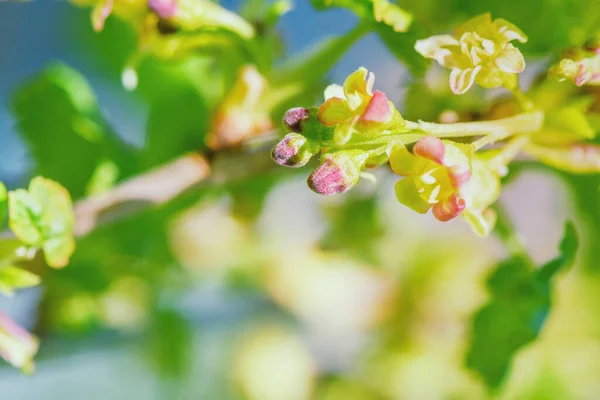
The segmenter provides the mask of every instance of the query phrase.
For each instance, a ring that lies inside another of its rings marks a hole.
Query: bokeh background
[[[26,376],[4,364],[0,369],[0,399],[252,399],[256,400],[483,399],[600,399],[600,281],[590,257],[554,279],[552,311],[538,338],[517,352],[503,384],[491,395],[480,377],[465,367],[464,356],[469,342],[471,317],[487,300],[486,278],[508,251],[496,237],[478,239],[461,220],[442,224],[427,216],[416,215],[394,201],[392,174],[381,170],[376,184],[363,180],[350,195],[322,198],[306,189],[306,171],[282,179],[266,176],[228,189],[202,188],[184,199],[102,228],[80,243],[68,269],[44,273],[44,285],[0,299],[0,308],[42,338],[35,375]],[[140,154],[142,169],[171,158],[148,149],[155,105],[169,89],[155,82],[154,93],[123,90],[120,73],[133,41],[123,22],[111,16],[103,33],[92,32],[88,9],[78,8],[67,2],[34,0],[22,3],[0,2],[0,179],[10,187],[22,187],[40,167],[14,119],[14,93],[27,81],[57,60],[80,72],[90,83],[103,115],[126,153]],[[589,233],[599,222],[587,213],[578,187],[598,187],[598,179],[570,181],[542,170],[525,171],[508,183],[500,200],[535,263],[542,264],[556,255],[565,220],[574,219],[582,233],[585,251],[600,246]],[[578,33],[573,20],[586,14],[549,0],[508,2],[504,5],[454,0],[437,7],[434,1],[403,2],[433,33],[453,23],[444,21],[444,6],[456,21],[492,7],[500,16],[513,17],[518,2],[524,11],[517,22],[531,37],[546,39],[531,50],[524,86],[530,85],[549,61],[543,51],[566,46],[554,37],[562,32],[576,41]],[[434,115],[445,108],[484,109],[486,102],[503,93],[475,94],[462,102],[431,106],[420,81],[391,53],[374,33],[358,41],[328,75],[327,82],[340,82],[360,65],[376,73],[376,87],[385,91],[401,111]],[[294,55],[319,42],[325,36],[345,33],[356,23],[356,16],[344,10],[316,11],[308,1],[299,0],[277,25],[288,55]],[[68,145],[52,141],[52,123],[46,133],[42,107],[38,135],[47,135],[48,150],[64,158],[73,156]],[[427,74],[429,84],[444,83],[445,73],[434,68]],[[172,127],[167,120],[160,128],[166,144]],[[225,1],[224,6],[236,10],[244,5],[242,1]],[[537,8],[540,21],[526,20]],[[194,115],[193,102],[182,118]]]

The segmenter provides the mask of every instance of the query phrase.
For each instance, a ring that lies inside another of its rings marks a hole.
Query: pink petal
[[[471,173],[470,169],[464,167],[459,165],[453,165],[447,169],[449,178],[453,188],[458,190],[468,183],[471,177]]]
[[[151,9],[162,18],[166,19],[171,17],[175,15],[177,8],[176,0],[148,0],[148,4]]]
[[[413,151],[414,154],[419,156],[430,160],[438,164],[442,165],[444,160],[445,150],[443,142],[439,138],[432,136],[426,136],[418,141],[415,145]]]
[[[465,209],[466,205],[465,200],[459,197],[455,194],[453,194],[445,200],[437,203],[433,206],[432,211],[435,218],[442,222],[446,222],[456,217]]]
[[[391,119],[392,113],[387,96],[383,92],[379,91],[375,91],[366,109],[361,118],[364,122],[376,122],[383,123],[387,122]]]
[[[576,74],[574,76],[574,81],[577,86],[582,86],[586,83],[591,79],[592,75],[588,68],[584,65],[583,64],[579,64]]]

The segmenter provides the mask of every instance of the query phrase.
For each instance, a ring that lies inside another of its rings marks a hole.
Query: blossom
[[[404,145],[396,145],[390,152],[390,165],[394,172],[405,177],[396,184],[396,194],[399,202],[420,213],[425,213],[431,208],[435,218],[441,221],[448,221],[459,215],[466,208],[465,191],[471,178],[470,161],[470,150],[467,146],[444,140],[431,136],[427,136],[415,143],[412,154]]]
[[[591,85],[600,85],[600,54],[595,54],[589,57],[575,57],[575,59],[567,58],[562,59],[559,64],[550,70],[550,74],[560,81],[563,81],[567,79],[572,79],[576,86]]]
[[[451,69],[450,78],[450,88],[456,94],[463,94],[476,82],[484,88],[493,88],[503,86],[514,88],[517,84],[516,74],[522,72],[525,67],[525,61],[522,54],[511,42],[515,40],[525,44],[527,38],[522,31],[508,21],[501,19],[492,20],[490,14],[486,13],[475,17],[466,22],[455,29],[454,35],[437,35],[416,42],[415,50],[425,57],[436,60],[442,66]]]
[[[346,143],[354,132],[366,134],[380,133],[387,128],[393,122],[403,125],[403,119],[384,93],[380,91],[372,91],[375,76],[362,67],[347,77],[343,86],[334,84],[325,89],[325,101],[318,109],[318,120],[324,125],[330,127],[335,126],[334,137],[336,142],[340,144]]]

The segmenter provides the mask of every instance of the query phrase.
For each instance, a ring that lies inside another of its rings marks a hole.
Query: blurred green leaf
[[[182,379],[188,373],[190,366],[192,352],[193,338],[193,331],[187,320],[186,320],[177,312],[170,310],[157,311],[149,330],[150,335],[148,339],[147,346],[148,354],[155,369],[159,376],[167,380],[174,379]]]
[[[18,189],[9,193],[9,225],[14,234],[24,243],[29,246],[43,248],[46,260],[49,266],[58,268],[66,265],[75,247],[73,235],[74,215],[69,193],[59,184],[51,180],[36,176],[30,183],[28,190]]]
[[[0,292],[6,295],[12,295],[16,289],[26,288],[35,286],[40,283],[40,277],[26,270],[13,266],[9,266],[0,268]]]
[[[397,32],[404,32],[408,29],[412,22],[412,15],[401,8],[397,5],[387,0],[311,0],[314,7],[318,9],[325,9],[335,7],[347,8],[353,12],[363,20],[373,22],[379,23],[388,27]]]
[[[5,186],[1,181],[0,184],[0,228],[3,227],[6,215],[7,209],[7,204],[8,194]]]
[[[321,242],[322,248],[339,250],[349,253],[353,256],[370,263],[377,263],[378,259],[378,252],[375,243],[385,232],[380,215],[376,197],[372,195],[367,197],[350,197],[344,202],[338,205],[331,206],[325,210],[330,220],[329,229]]]
[[[206,148],[204,141],[209,129],[209,109],[204,99],[193,88],[188,88],[156,100],[151,106],[147,124],[147,140],[142,152],[142,164],[147,167],[162,163],[190,151],[198,151]]]
[[[551,280],[557,272],[568,267],[573,263],[578,244],[577,237],[572,223],[567,223],[564,236],[560,246],[560,255],[537,270],[531,269],[528,261],[518,257],[514,257],[501,263],[487,282],[491,297],[490,301],[475,315],[472,324],[472,340],[466,356],[466,365],[480,374],[491,390],[499,386],[506,374],[515,355],[521,348],[535,339],[543,326],[551,307],[550,290]]]
[[[411,73],[416,76],[423,76],[427,68],[431,63],[414,50],[414,46],[416,41],[426,36],[423,29],[415,26],[405,33],[398,33],[388,26],[382,25],[377,25],[375,30],[390,52],[400,61],[405,64]]]
[[[101,114],[90,86],[80,74],[63,64],[55,63],[46,68],[42,73],[18,88],[13,97],[11,109],[17,122],[18,129],[25,140],[33,159],[34,173],[59,181],[69,190],[75,199],[85,195],[86,186],[98,164],[105,159],[112,160],[120,169],[123,177],[130,175],[134,168],[132,153],[114,134]]]

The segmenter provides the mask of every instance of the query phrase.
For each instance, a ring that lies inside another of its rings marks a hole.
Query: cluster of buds
[[[364,68],[359,68],[346,79],[343,86],[331,85],[325,91],[325,101],[320,107],[311,109],[293,108],[286,113],[283,119],[284,125],[289,132],[273,149],[271,154],[274,161],[281,165],[291,167],[300,167],[309,162],[312,157],[322,151],[321,163],[308,178],[309,187],[317,193],[327,195],[346,192],[356,185],[364,168],[377,165],[387,161],[385,154],[385,143],[378,146],[366,145],[370,140],[405,128],[404,120],[392,103],[382,91],[373,91],[374,76]]]
[[[456,94],[464,94],[475,82],[485,88],[494,88],[503,86],[513,90],[517,85],[517,74],[523,71],[525,67],[525,60],[519,49],[510,42],[516,40],[521,43],[526,43],[527,37],[524,33],[508,21],[501,19],[492,20],[490,14],[486,13],[475,17],[456,27],[453,35],[437,35],[416,42],[415,50],[425,57],[433,59],[444,67],[451,69],[450,78],[450,88]]]

